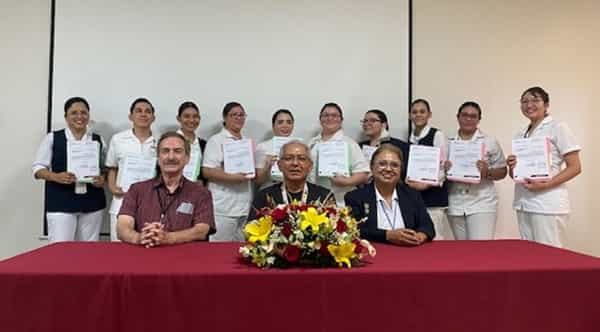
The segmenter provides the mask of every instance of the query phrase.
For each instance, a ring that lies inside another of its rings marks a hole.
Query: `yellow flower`
[[[301,216],[302,220],[300,226],[301,230],[303,231],[310,227],[314,233],[315,232],[318,231],[320,225],[328,222],[330,220],[326,217],[326,213],[319,214],[315,208],[311,207],[305,211],[301,212]]]
[[[351,259],[355,257],[355,244],[351,242],[348,242],[338,246],[337,245],[329,244],[327,248],[329,252],[334,258],[340,267],[345,263],[349,269],[351,266],[350,258]]]
[[[255,222],[248,223],[244,228],[245,232],[248,237],[248,241],[252,243],[256,243],[258,241],[265,242],[270,234],[272,230],[272,218],[269,216],[264,216],[259,219]]]

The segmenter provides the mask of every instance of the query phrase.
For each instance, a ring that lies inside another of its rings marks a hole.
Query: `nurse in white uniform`
[[[477,161],[476,165],[479,170],[481,178],[479,183],[458,182],[449,180],[449,198],[448,217],[455,239],[460,240],[490,240],[494,237],[497,213],[498,200],[494,182],[503,179],[507,173],[506,161],[502,149],[495,138],[482,132],[479,128],[479,123],[481,119],[481,107],[475,102],[469,101],[462,104],[458,109],[457,118],[459,125],[458,133],[449,139],[449,145],[454,141],[461,141],[483,143],[484,149],[484,155],[482,159]],[[451,169],[451,164],[448,160],[446,169]]]
[[[552,179],[547,181],[535,181],[527,180],[523,183],[515,183],[515,192],[513,206],[516,210],[521,238],[559,247],[564,247],[566,224],[568,220],[570,209],[568,193],[566,183],[581,173],[581,164],[579,154],[581,148],[578,144],[574,135],[565,123],[556,121],[549,115],[549,94],[540,87],[531,87],[521,94],[520,106],[522,114],[530,121],[528,125],[518,132],[514,138],[544,137],[550,140],[551,156],[551,171]],[[513,169],[519,161],[513,154],[506,158],[510,176],[513,177]]]
[[[109,169],[108,176],[108,187],[113,196],[109,211],[110,219],[110,231],[111,241],[118,241],[116,230],[117,216],[119,212],[125,192],[117,183],[119,167],[126,157],[130,155],[141,156],[145,158],[151,158],[156,157],[156,140],[152,135],[151,126],[155,119],[155,111],[153,106],[147,98],[137,98],[130,106],[129,120],[133,123],[133,127],[113,135],[109,147],[105,164]]]

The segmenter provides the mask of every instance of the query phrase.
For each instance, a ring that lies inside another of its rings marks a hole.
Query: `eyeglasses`
[[[524,99],[520,100],[520,102],[522,105],[526,105],[530,103],[539,103],[545,101],[541,98],[532,98],[528,99]]]
[[[230,113],[229,116],[233,118],[246,118],[247,115],[244,113]]]
[[[371,119],[364,119],[360,120],[360,124],[362,125],[363,124],[373,124],[378,122],[382,122],[382,121],[378,119],[374,119],[375,118]]]
[[[290,163],[296,161],[301,163],[305,163],[309,161],[310,160],[308,156],[304,155],[285,155],[280,158],[283,162]]]
[[[401,168],[401,164],[397,162],[389,162],[385,160],[382,160],[375,162],[375,164],[378,168],[382,170],[388,168],[388,167],[392,169],[399,169]]]

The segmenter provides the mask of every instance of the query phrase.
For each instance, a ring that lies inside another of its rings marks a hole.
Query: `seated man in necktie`
[[[309,147],[305,144],[297,140],[292,140],[282,146],[277,164],[283,175],[283,182],[280,182],[259,191],[255,198],[248,217],[248,221],[256,219],[257,211],[265,207],[272,208],[280,204],[288,204],[295,200],[303,203],[331,205],[335,205],[335,199],[331,191],[321,186],[307,182],[307,178],[313,166]]]
[[[159,139],[157,148],[158,164],[158,174],[155,178],[133,184],[126,194],[117,219],[117,234],[119,239],[124,242],[150,247],[182,243],[207,239],[209,235],[215,232],[212,198],[210,192],[199,183],[187,180],[183,175],[183,170],[190,158],[190,145],[182,135],[174,132],[167,132]]]

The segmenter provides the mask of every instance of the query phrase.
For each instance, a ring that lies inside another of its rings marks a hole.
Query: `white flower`
[[[243,257],[248,258],[250,255],[250,250],[245,246],[243,246],[239,248],[239,252]]]

